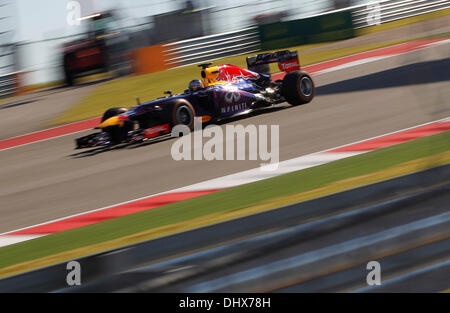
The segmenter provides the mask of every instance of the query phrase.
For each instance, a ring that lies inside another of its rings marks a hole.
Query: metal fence
[[[11,96],[15,94],[17,85],[16,78],[17,77],[15,73],[8,73],[10,74],[0,75],[0,99],[2,98]]]
[[[450,8],[450,1],[446,0],[406,0],[402,1],[394,0],[383,0],[369,3],[356,8],[352,12],[354,27],[357,28],[361,28],[405,18],[432,12],[439,10]]]
[[[253,26],[242,29],[165,44],[168,62],[170,66],[183,66],[207,61],[229,56],[250,53],[261,50],[261,44],[257,26]],[[361,28],[444,9],[450,8],[450,0],[379,0],[338,10],[321,13],[325,14],[345,10],[351,10],[354,28]],[[31,74],[26,76],[24,83],[29,85],[40,81],[40,77],[46,77],[46,81],[61,79],[61,74],[59,70],[60,60],[54,58],[49,51],[54,51],[63,38],[40,42],[26,43],[20,46],[20,53],[28,57],[23,59],[24,64],[20,64],[22,69],[26,68]],[[14,69],[5,70],[4,65],[0,61],[0,75],[7,74],[0,77],[0,97],[7,95],[11,92],[11,73]],[[246,8],[247,6],[226,9],[232,11]],[[31,52],[31,45],[37,53]]]
[[[167,58],[170,66],[181,66],[199,63],[223,57],[254,52],[260,50],[261,46],[257,27],[251,27],[240,30],[202,37],[170,43],[165,45],[167,49]],[[352,16],[354,28],[361,28],[405,18],[439,10],[450,8],[450,0],[382,0],[324,13],[322,14],[327,14],[344,10],[352,10]]]
[[[241,30],[223,33],[186,40],[165,44],[168,62],[170,66],[179,66],[191,64],[238,54],[247,53],[260,50],[260,41],[257,27],[249,27]]]
[[[15,45],[2,45],[0,48],[0,98],[8,97],[14,94],[16,90],[17,84],[17,79],[15,63],[15,54],[17,50]]]

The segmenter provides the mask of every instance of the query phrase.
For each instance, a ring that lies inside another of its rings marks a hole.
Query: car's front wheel
[[[173,126],[180,125],[184,125],[188,126],[191,131],[194,129],[195,110],[191,104],[186,100],[182,99],[182,100],[177,101],[174,105],[172,112],[172,124]]]
[[[122,127],[116,126],[112,126],[104,129],[102,130],[109,134],[111,141],[112,144],[118,144],[122,142],[126,137],[127,133],[131,130],[131,125],[126,124]],[[113,107],[104,112],[104,113],[101,120],[101,123],[110,118],[126,112],[128,110],[125,108],[117,107]]]

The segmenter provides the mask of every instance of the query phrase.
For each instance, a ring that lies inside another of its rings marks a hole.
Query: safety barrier
[[[238,30],[159,45],[133,51],[133,58],[136,73],[141,74],[149,73],[174,67],[200,63],[229,56],[257,52],[255,51],[278,49],[309,43],[343,39],[352,37],[357,29],[450,8],[450,0],[380,0],[364,4],[319,14],[296,20],[272,23]],[[14,74],[0,75],[0,98],[14,94]],[[58,66],[54,64],[48,64],[38,71],[57,76]],[[57,42],[67,39],[58,37]]]
[[[15,73],[7,73],[9,74],[1,75],[0,78],[0,98],[11,96],[15,94],[17,89],[17,74]]]
[[[261,50],[259,36],[257,27],[251,27],[236,31],[223,33],[186,40],[165,44],[167,64],[171,67],[199,63],[214,59],[245,53],[249,53]]]
[[[353,37],[356,29],[432,12],[444,9],[450,8],[450,0],[381,0],[315,15],[301,19],[282,22],[277,22],[248,28],[236,31],[207,36],[165,44],[167,66],[174,67],[198,63],[233,55],[249,53],[261,50],[278,49],[302,44],[344,39]]]
[[[165,48],[161,45],[155,45],[137,49],[131,52],[131,56],[132,64],[134,73],[138,75],[144,74],[151,73],[164,70],[168,68],[167,62],[165,56]]]

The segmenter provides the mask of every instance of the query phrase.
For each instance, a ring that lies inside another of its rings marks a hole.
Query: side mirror
[[[140,99],[139,97],[136,97],[137,105],[140,105],[141,104]]]
[[[169,91],[164,91],[164,94],[168,94],[170,98],[171,96],[172,98],[172,91],[168,90]]]

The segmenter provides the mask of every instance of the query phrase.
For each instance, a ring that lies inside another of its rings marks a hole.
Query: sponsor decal
[[[225,100],[228,104],[233,103],[239,101],[241,97],[240,93],[237,88],[233,90],[231,90],[224,95]]]
[[[201,116],[201,119],[202,123],[205,123],[211,120],[212,118],[212,117],[208,115],[203,115],[205,116]]]
[[[216,79],[218,81],[224,81],[236,83],[239,82],[239,79],[245,79],[243,80],[251,79],[255,79],[259,78],[259,74],[243,69],[237,68],[238,67],[226,66],[227,65],[219,67],[219,73]]]
[[[163,125],[162,125],[150,128],[144,130],[144,136],[147,138],[152,138],[158,136],[161,132],[166,133],[168,133],[170,130],[169,124],[165,124]]]
[[[289,60],[282,62],[279,63],[279,68],[281,71],[290,72],[298,70],[300,70],[300,66],[296,59],[291,59],[293,60]]]
[[[221,108],[221,113],[227,113],[234,112],[243,111],[247,109],[248,109],[248,107],[247,103],[238,103],[240,104],[229,105]]]

